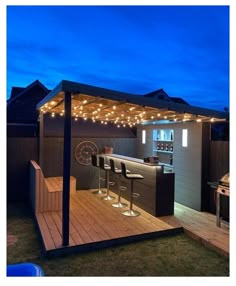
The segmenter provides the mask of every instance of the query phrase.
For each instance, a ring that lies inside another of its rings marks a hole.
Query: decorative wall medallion
[[[92,154],[97,155],[98,151],[96,144],[90,141],[83,141],[76,146],[75,151],[75,157],[78,163],[82,165],[91,165],[91,156]]]

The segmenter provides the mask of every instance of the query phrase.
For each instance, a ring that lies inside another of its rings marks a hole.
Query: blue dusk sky
[[[41,81],[48,89],[52,89],[63,79],[106,88],[137,94],[144,94],[162,88],[166,91],[169,96],[182,98],[192,105],[223,111],[224,107],[229,107],[229,6],[7,6],[7,17],[6,21],[7,35],[7,98],[13,86],[25,87],[37,79]]]

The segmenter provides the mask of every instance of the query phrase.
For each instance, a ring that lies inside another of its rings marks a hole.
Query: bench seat
[[[45,178],[41,169],[39,165],[35,161],[31,160],[30,163],[30,199],[32,207],[35,213],[41,212],[54,211],[62,211],[62,201],[63,181],[63,177],[51,177]],[[76,194],[76,178],[70,175],[70,194]]]
[[[55,192],[57,191],[62,192],[63,188],[63,177],[47,177],[49,178],[45,178],[45,180],[48,190],[48,192]],[[72,194],[76,193],[76,178],[72,176],[70,176],[70,194]]]

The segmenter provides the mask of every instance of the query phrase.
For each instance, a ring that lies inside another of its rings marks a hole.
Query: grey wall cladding
[[[78,144],[84,141],[91,141],[97,145],[99,154],[103,152],[104,147],[113,147],[114,154],[115,153],[133,157],[136,157],[136,138],[89,138],[72,138],[71,157],[71,175],[77,178],[77,189],[82,190],[93,188],[96,188],[98,185],[98,179],[97,175],[98,169],[90,165],[88,166],[82,165],[78,163],[75,157],[75,149]],[[43,170],[45,177],[56,176],[63,176],[63,138],[45,137],[44,140],[44,149],[45,147]]]
[[[202,178],[201,174],[202,154],[202,124],[196,123],[185,123],[140,126],[137,130],[137,157],[142,158],[148,156],[152,156],[153,146],[153,134],[152,136],[153,129],[174,129],[173,156],[173,164],[175,175],[175,201],[195,209],[197,210],[201,210],[201,186]],[[182,147],[182,129],[188,129],[188,148]],[[142,129],[145,129],[147,135],[146,144],[142,144],[141,139]]]

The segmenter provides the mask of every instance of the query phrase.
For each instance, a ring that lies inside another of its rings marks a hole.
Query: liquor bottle
[[[167,152],[169,149],[169,147],[167,143],[165,149]]]
[[[170,155],[170,165],[173,165],[173,157],[174,156]]]

